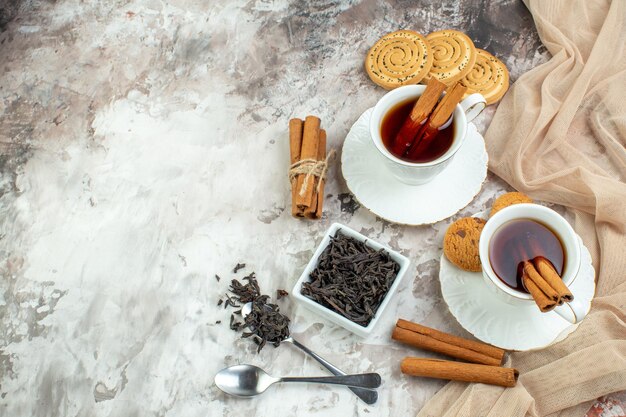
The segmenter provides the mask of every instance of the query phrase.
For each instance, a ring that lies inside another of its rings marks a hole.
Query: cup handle
[[[584,305],[580,301],[575,298],[572,302],[564,304],[555,308],[554,311],[563,318],[571,323],[575,324],[581,321],[585,317],[586,313],[586,309]]]
[[[463,99],[460,104],[466,115],[467,122],[469,123],[474,119],[485,109],[486,105],[486,100],[480,93],[474,93]]]

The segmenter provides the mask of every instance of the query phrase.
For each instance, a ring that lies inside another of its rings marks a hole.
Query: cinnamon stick
[[[300,158],[300,154],[302,142],[303,126],[303,121],[298,118],[294,118],[289,120],[290,156],[290,160],[291,164],[297,162]]]
[[[322,178],[320,181],[319,191],[315,190],[313,198],[314,201],[311,207],[305,211],[305,216],[312,219],[318,219],[322,217],[323,206],[324,196],[324,192],[325,180]],[[320,161],[326,159],[326,151],[327,139],[325,130],[321,129],[319,134],[319,138],[318,155],[317,160]]]
[[[314,116],[306,116],[304,123],[302,145],[300,155],[300,160],[309,159],[316,159],[318,153],[319,139],[320,119]],[[300,192],[305,182],[306,174],[299,174],[297,178],[296,187],[297,191],[296,196],[297,205],[300,210],[304,211],[313,204],[313,195],[318,177],[309,174],[306,184],[306,189],[302,196]]]
[[[444,96],[430,115],[424,126],[420,137],[416,137],[407,153],[408,158],[416,159],[423,151],[429,147],[431,143],[435,138],[439,130],[452,116],[457,105],[461,101],[468,88],[459,83],[456,83],[449,88]]]
[[[402,373],[409,375],[452,380],[470,382],[475,382],[501,386],[506,387],[512,387],[516,385],[519,373],[516,369],[478,364],[473,364],[435,359],[408,357],[403,359],[401,366]]]
[[[399,319],[393,332],[392,339],[419,348],[440,353],[456,358],[471,362],[489,365],[500,365],[503,361],[505,350],[481,342],[469,340],[449,334],[415,323]]]
[[[523,261],[523,273],[527,278],[535,284],[548,299],[557,303],[560,299],[559,295],[556,290],[552,287],[536,269],[532,262],[528,261]]]
[[[539,273],[550,286],[556,291],[560,301],[570,302],[574,299],[573,295],[555,269],[550,261],[544,257],[535,257],[533,261],[534,265]]]
[[[300,160],[300,155],[302,143],[303,129],[303,120],[296,118],[289,120],[290,162],[291,165]],[[291,182],[292,200],[292,208],[291,212],[293,217],[303,217],[303,212],[297,208],[297,180],[293,179]]]
[[[409,116],[404,122],[393,142],[392,147],[392,151],[398,155],[403,155],[409,148],[418,134],[420,130],[424,125],[426,120],[438,101],[446,87],[446,85],[433,77],[428,83],[425,90],[415,103]]]
[[[541,312],[547,312],[552,310],[557,306],[558,302],[551,299],[535,284],[533,280],[530,279],[525,269],[522,276],[522,283],[532,296],[534,300],[539,308]]]

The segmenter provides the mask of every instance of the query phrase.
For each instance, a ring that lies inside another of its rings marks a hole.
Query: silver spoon
[[[365,388],[378,388],[382,382],[379,374],[371,373],[353,375],[318,377],[290,377],[276,378],[271,376],[260,368],[252,365],[236,365],[220,370],[215,377],[215,384],[219,389],[228,394],[243,397],[249,397],[258,395],[262,393],[273,384],[279,382],[294,382],[317,383],[354,386]]]
[[[335,376],[342,376],[347,374],[341,370],[290,336],[283,340],[285,342],[291,343],[312,357],[327,369]],[[351,391],[367,404],[371,405],[377,402],[378,396],[377,391],[367,389],[352,387],[348,387]],[[252,311],[252,303],[250,302],[243,305],[241,309],[241,313],[244,318]]]

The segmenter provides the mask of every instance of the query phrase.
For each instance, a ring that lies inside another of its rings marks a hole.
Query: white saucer
[[[504,349],[521,351],[545,347],[556,341],[563,339],[578,326],[568,322],[553,312],[541,313],[534,303],[529,302],[527,306],[512,306],[496,296],[483,280],[482,273],[464,271],[455,266],[442,255],[440,265],[440,280],[443,297],[453,315],[462,326],[480,340]],[[581,240],[581,267],[578,275],[570,287],[572,291],[586,306],[588,313],[595,290],[595,273],[589,252]]]
[[[488,157],[483,139],[473,123],[469,123],[465,141],[448,167],[429,183],[421,185],[409,185],[401,182],[392,175],[384,164],[383,157],[375,147],[369,133],[369,120],[373,109],[367,109],[353,125],[344,142],[342,156],[342,171],[348,187],[360,203],[378,216],[391,222],[409,225],[417,225],[434,223],[452,216],[470,203],[480,190],[487,174]]]

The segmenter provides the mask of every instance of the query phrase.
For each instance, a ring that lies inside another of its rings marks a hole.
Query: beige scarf
[[[591,311],[575,332],[562,341],[541,350],[513,353],[509,363],[520,370],[521,375],[517,387],[507,389],[479,384],[449,383],[419,412],[418,417],[508,417],[540,416],[582,417],[597,397],[626,389],[626,4],[626,0],[527,0],[541,39],[552,55],[551,60],[520,77],[501,103],[485,136],[490,159],[490,169],[513,186],[539,200],[552,202],[568,207],[575,215],[575,228],[591,252],[597,274],[597,288]]]

